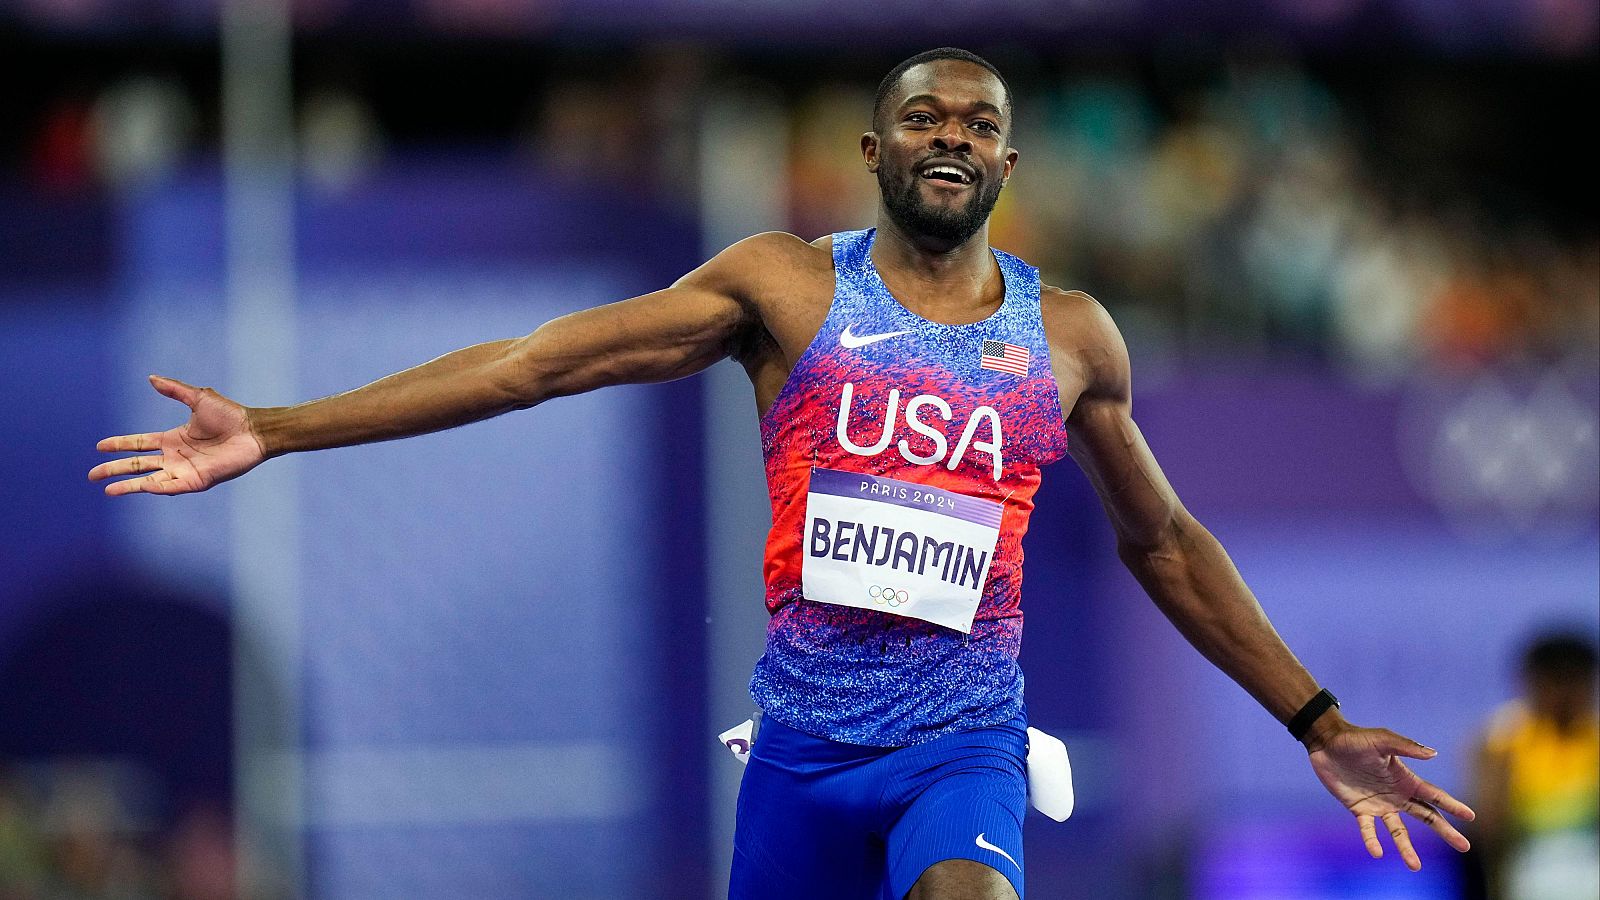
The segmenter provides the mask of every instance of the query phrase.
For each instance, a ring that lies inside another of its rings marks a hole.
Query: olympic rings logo
[[[886,605],[891,608],[897,608],[910,600],[907,591],[873,585],[868,588],[869,597],[878,605]]]

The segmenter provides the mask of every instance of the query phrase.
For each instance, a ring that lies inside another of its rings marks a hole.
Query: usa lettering
[[[947,401],[933,394],[919,394],[905,404],[903,416],[907,428],[933,442],[933,452],[925,455],[913,452],[906,437],[897,441],[898,451],[907,462],[917,465],[937,465],[943,461],[947,469],[954,471],[968,452],[987,453],[992,461],[992,478],[999,482],[1003,469],[1002,454],[1003,443],[1000,416],[989,406],[978,406],[966,421],[953,451],[949,451],[945,424],[925,421],[921,411],[932,406],[933,416],[947,424],[953,420],[953,410]],[[849,436],[854,385],[847,381],[842,387],[836,433],[840,446],[854,455],[870,457],[884,452],[895,439],[897,420],[900,416],[900,390],[890,390],[885,416],[877,439],[873,444],[864,446],[854,443]],[[987,439],[978,439],[978,431],[987,424]]]
[[[942,581],[960,586],[969,582],[973,588],[981,588],[980,579],[990,552],[951,541],[942,541],[910,531],[881,526],[870,526],[846,520],[834,521],[819,517],[812,522],[808,553],[813,557],[878,566],[920,575],[935,573]]]

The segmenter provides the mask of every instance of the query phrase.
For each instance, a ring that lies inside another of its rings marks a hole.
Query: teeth
[[[924,170],[924,176],[936,174],[945,174],[953,176],[963,183],[968,183],[968,179],[965,173],[958,169],[948,166],[933,166]]]

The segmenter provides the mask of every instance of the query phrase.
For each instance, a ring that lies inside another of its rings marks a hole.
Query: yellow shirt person
[[[1491,897],[1514,900],[1595,900],[1600,896],[1600,718],[1594,710],[1595,651],[1592,642],[1570,635],[1554,635],[1536,641],[1525,655],[1523,673],[1526,696],[1503,705],[1491,716],[1478,753],[1479,830],[1483,843]]]

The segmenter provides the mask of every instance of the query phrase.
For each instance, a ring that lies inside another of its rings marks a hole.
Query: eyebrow
[[[933,105],[940,105],[941,99],[931,94],[924,93],[909,97],[900,105],[901,109],[918,104]],[[1003,111],[998,107],[986,101],[979,100],[971,102],[971,106],[979,110],[991,113],[999,117],[1003,117]]]

